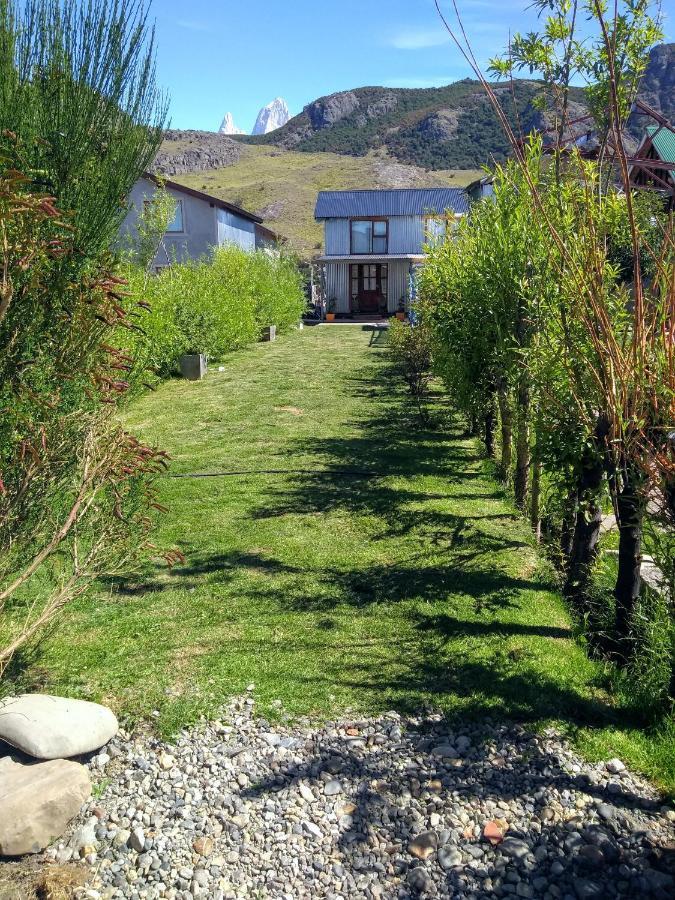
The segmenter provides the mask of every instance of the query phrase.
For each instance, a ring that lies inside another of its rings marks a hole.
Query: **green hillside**
[[[441,88],[417,89],[394,89],[379,87],[366,87],[327,96],[316,100],[280,129],[266,135],[236,137],[237,142],[251,145],[274,146],[306,152],[331,152],[361,156],[381,147],[399,161],[435,169],[477,168],[493,160],[502,161],[508,156],[509,146],[498,119],[478,82],[467,79]],[[547,126],[550,118],[540,109],[547,106],[542,84],[534,81],[518,80],[513,87],[495,86],[503,107],[516,131],[519,127],[524,133]],[[572,100],[585,113],[583,89],[574,89]]]
[[[178,181],[191,187],[203,190],[262,215],[266,225],[288,239],[290,246],[306,258],[317,253],[321,245],[321,227],[314,222],[313,213],[318,191],[326,189],[342,189],[429,186],[464,186],[481,174],[477,170],[427,172],[421,168],[399,164],[381,151],[358,157],[326,152],[303,152],[285,151],[269,146],[244,146],[238,163],[222,168],[172,176]]]

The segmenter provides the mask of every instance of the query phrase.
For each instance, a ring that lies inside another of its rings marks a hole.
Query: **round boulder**
[[[30,756],[40,759],[60,759],[92,752],[104,745],[118,732],[118,722],[112,711],[104,706],[90,702],[41,694],[27,694],[8,698],[0,702],[0,739]]]

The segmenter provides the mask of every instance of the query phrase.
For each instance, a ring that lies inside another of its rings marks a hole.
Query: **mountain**
[[[219,129],[219,134],[232,135],[243,135],[246,133],[235,126],[232,113],[227,111]]]
[[[282,127],[270,134],[238,139],[250,143],[271,144],[287,150],[334,152],[358,156],[383,147],[396,161],[432,169],[477,168],[493,160],[504,161],[510,149],[498,120],[478,81],[467,79],[445,87],[421,89],[404,89],[368,87],[333,94],[313,101]],[[542,83],[520,79],[514,84],[513,95],[509,86],[495,86],[496,92],[514,126],[517,122],[512,100],[515,95],[519,124],[525,132],[541,127],[545,120],[539,106],[543,91]],[[583,91],[576,87],[572,92],[574,102],[582,104]]]
[[[641,82],[640,97],[644,102],[671,122],[675,122],[675,43],[660,45],[652,49],[648,65]],[[632,134],[638,139],[642,137],[645,125],[651,122],[643,115],[635,114],[630,118],[629,127]]]
[[[511,152],[500,125],[479,84],[469,79],[441,88],[405,90],[370,86],[322,97],[307,105],[302,112],[274,131],[256,136],[215,134],[206,132],[168,132],[156,163],[157,170],[176,176],[178,180],[259,213],[306,258],[320,248],[321,230],[312,217],[317,191],[331,189],[464,185],[480,175],[480,166],[505,158]],[[664,115],[675,121],[675,44],[667,44],[653,49],[641,86],[641,98]],[[542,83],[521,79],[514,85],[521,131],[548,129],[552,125],[551,106],[537,102],[544,97]],[[572,91],[571,119],[587,113],[584,91],[577,88]],[[507,114],[515,125],[511,88],[500,84],[495,88]],[[644,119],[635,115],[629,123],[634,147],[643,130]],[[583,136],[588,126],[579,125]]]
[[[220,169],[232,165],[238,161],[241,155],[242,147],[225,134],[191,130],[167,130],[164,135],[164,140],[152,168],[155,173],[170,176]]]
[[[255,135],[262,135],[270,133],[280,128],[290,120],[291,116],[286,101],[282,98],[278,97],[259,111],[252,134]]]
[[[382,147],[397,161],[433,169],[468,168],[502,161],[510,154],[510,147],[497,117],[478,82],[470,78],[444,87],[421,89],[365,87],[321,97],[306,106],[301,113],[270,134],[238,139],[249,143],[273,145],[286,150],[334,152],[360,156]],[[541,82],[519,79],[514,82],[513,91],[509,85],[492,85],[513,127],[525,134],[551,126],[551,110]],[[665,44],[654,48],[642,82],[640,95],[649,104],[671,119],[675,119],[675,44]],[[570,117],[583,116],[588,111],[583,88],[572,88]],[[644,126],[644,118],[633,116],[630,130],[639,138]]]

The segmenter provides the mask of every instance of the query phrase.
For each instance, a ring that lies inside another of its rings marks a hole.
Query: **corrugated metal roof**
[[[375,262],[385,263],[391,261],[424,261],[426,257],[422,254],[340,254],[336,255],[325,255],[314,258],[316,262],[360,262],[362,263]]]
[[[460,188],[429,188],[425,189],[359,190],[345,191],[319,191],[315,212],[315,219],[360,217],[364,216],[397,216],[420,215],[431,213],[443,213],[448,209],[457,214],[469,213],[469,200],[466,191]]]
[[[671,162],[675,163],[675,134],[670,129],[659,126],[653,125],[646,128],[647,132],[658,155],[663,162]],[[671,176],[675,181],[675,169],[669,171]]]

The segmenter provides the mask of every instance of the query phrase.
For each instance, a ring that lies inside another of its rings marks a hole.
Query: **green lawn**
[[[675,783],[672,735],[640,732],[630,710],[608,694],[608,674],[589,660],[572,633],[568,615],[525,525],[479,455],[473,442],[460,437],[441,395],[434,399],[434,428],[420,430],[404,391],[389,370],[384,335],[375,336],[355,325],[307,329],[227,358],[223,373],[214,368],[203,383],[170,382],[128,410],[127,425],[172,452],[171,476],[161,479],[162,500],[170,510],[160,521],[159,542],[180,544],[188,561],[170,573],[160,566],[126,582],[108,584],[98,595],[72,607],[20,678],[44,689],[106,700],[130,720],[159,711],[159,727],[167,733],[255,683],[260,708],[271,715],[276,698],[293,714],[337,715],[346,712],[414,711],[429,702],[456,716],[514,717],[531,722],[559,721],[587,754],[599,758],[619,755],[671,788]]]

